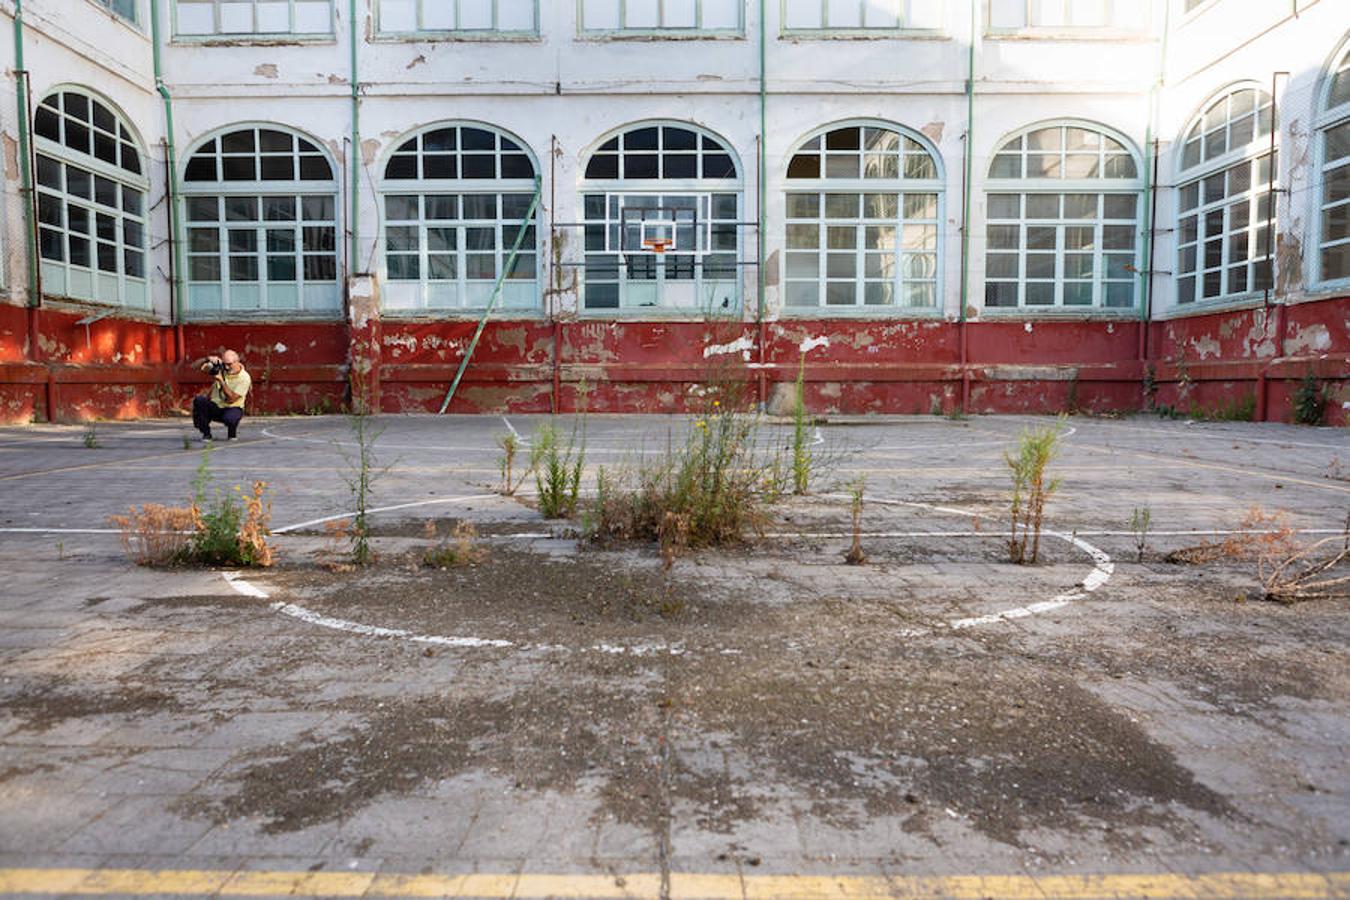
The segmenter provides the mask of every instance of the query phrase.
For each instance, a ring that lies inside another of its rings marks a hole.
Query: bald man
[[[211,422],[223,422],[227,428],[227,441],[236,439],[238,425],[244,414],[245,398],[251,386],[251,378],[235,351],[227,350],[220,356],[208,356],[198,365],[201,370],[212,374],[213,383],[209,394],[195,397],[193,405],[193,421],[203,441],[212,441]]]

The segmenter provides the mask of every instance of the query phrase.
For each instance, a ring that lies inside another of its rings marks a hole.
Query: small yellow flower
[[[713,406],[715,407],[720,406],[720,401],[716,400],[713,401]]]

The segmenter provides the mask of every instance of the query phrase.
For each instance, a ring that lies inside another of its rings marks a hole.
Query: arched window
[[[536,188],[536,168],[532,156],[518,141],[487,125],[435,125],[403,141],[387,161],[383,181],[385,286],[382,300],[387,309],[403,311],[486,308],[521,233],[520,249],[503,280],[498,306],[506,308],[532,308],[538,305],[537,216],[526,222]]]
[[[1326,282],[1350,279],[1350,50],[1346,50],[1327,82],[1321,125],[1320,159],[1321,163],[1321,190],[1318,240],[1319,244],[1319,281]]]
[[[192,313],[257,311],[265,312],[336,313],[342,309],[337,260],[337,184],[332,163],[314,141],[272,125],[235,128],[206,141],[189,155],[182,190],[186,224],[188,307]]]
[[[740,297],[739,269],[741,183],[735,157],[723,140],[690,125],[642,124],[605,140],[588,159],[582,188],[585,228],[584,307],[589,310],[648,308],[708,313],[728,313],[738,308]]]
[[[1269,148],[1273,109],[1270,96],[1257,88],[1242,88],[1226,94],[1209,104],[1188,128],[1183,142],[1178,193],[1178,229],[1177,302],[1182,304],[1236,297],[1267,288],[1272,284],[1268,258],[1274,215],[1270,192],[1274,158]]]
[[[877,124],[837,125],[806,140],[791,157],[787,171],[785,269],[785,305],[790,308],[837,308],[864,307],[937,308],[939,260],[938,229],[942,183],[935,155],[911,133],[894,126]]]
[[[150,306],[146,258],[146,196],[149,184],[138,143],[123,118],[106,103],[83,90],[67,88],[47,96],[38,107],[34,119],[42,290],[51,295],[140,308]]]
[[[1139,280],[1136,276],[1141,184],[1136,156],[1121,140],[1089,124],[1067,123],[1029,128],[1003,144],[993,158],[986,190],[985,306],[989,308],[1132,308],[1137,302]]]

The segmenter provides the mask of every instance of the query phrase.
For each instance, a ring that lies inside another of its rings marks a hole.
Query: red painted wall
[[[742,322],[574,321],[512,320],[488,324],[450,407],[450,412],[550,412],[584,408],[601,412],[681,412],[700,408],[708,384],[737,385],[749,401],[763,397],[772,412],[789,412],[800,366],[808,406],[817,413],[1048,412],[1138,411],[1151,384],[1153,403],[1200,414],[1251,412],[1287,421],[1300,380],[1311,369],[1329,388],[1328,421],[1343,422],[1350,397],[1350,297],[1291,306],[1196,315],[1147,325],[1147,363],[1140,359],[1141,324],[1128,321],[920,321],[789,319],[763,325]],[[437,412],[478,326],[474,321],[371,320],[359,331],[341,321],[196,323],[178,329],[135,319],[109,317],[83,327],[81,311],[0,306],[0,420],[127,418],[182,412],[207,380],[184,362],[231,347],[241,352],[254,378],[253,413],[336,412],[348,401],[353,360],[359,360],[357,381],[383,412]]]

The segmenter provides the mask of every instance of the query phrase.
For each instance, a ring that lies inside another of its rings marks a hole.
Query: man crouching
[[[201,434],[201,441],[212,441],[211,422],[223,422],[227,428],[227,440],[236,439],[238,425],[244,414],[245,398],[251,386],[251,378],[234,350],[227,350],[220,356],[208,356],[199,365],[201,371],[209,373],[214,381],[208,394],[195,397],[193,405],[193,423]]]

